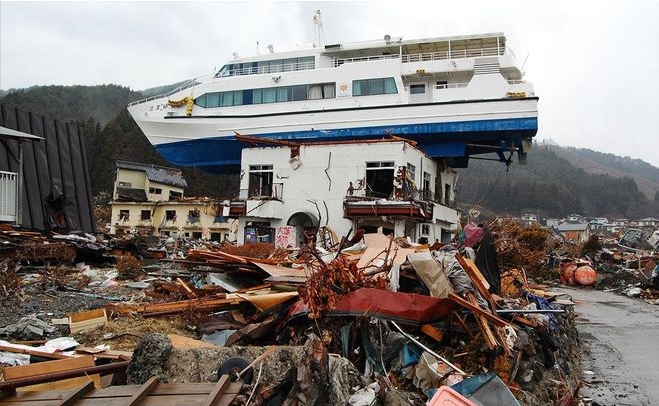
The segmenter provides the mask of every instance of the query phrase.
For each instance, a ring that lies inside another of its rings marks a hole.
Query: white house
[[[229,204],[228,215],[239,219],[237,241],[241,243],[254,241],[273,242],[284,234],[289,245],[298,245],[304,242],[305,231],[314,231],[317,227],[328,225],[340,236],[346,236],[350,230],[362,229],[371,233],[381,226],[385,233],[409,237],[414,241],[449,242],[457,228],[458,218],[454,198],[457,173],[441,161],[432,160],[410,142],[396,138],[362,142],[311,143],[307,144],[277,142],[275,146],[246,148],[242,150],[241,164],[240,197]]]

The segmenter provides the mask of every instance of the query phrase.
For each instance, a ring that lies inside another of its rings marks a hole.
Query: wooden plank
[[[105,309],[101,308],[97,309],[75,313],[69,315],[69,321],[73,323],[88,320],[106,316]]]
[[[470,310],[475,313],[479,313],[485,317],[496,325],[501,327],[509,325],[506,321],[479,307],[474,305],[468,301],[458,295],[454,293],[449,293],[448,298],[453,301],[457,304]]]
[[[489,292],[489,283],[486,287],[486,281],[482,274],[473,261],[469,259],[464,258],[460,253],[456,253],[455,257],[466,272],[478,290],[480,294],[484,297],[490,306],[490,311],[495,312],[497,308],[496,304],[492,296]]]
[[[68,359],[72,357],[70,356],[59,353],[52,353],[35,350],[0,345],[0,351],[32,355],[52,359]]]
[[[229,384],[230,380],[229,375],[222,375],[213,390],[209,395],[204,404],[204,406],[214,406]]]
[[[68,406],[75,405],[76,402],[88,393],[94,389],[94,383],[91,381],[87,382],[87,383],[72,391],[69,395],[64,398],[60,404],[60,406]]]
[[[107,315],[105,309],[101,308],[83,312],[76,313],[69,315],[69,325],[71,334],[77,333],[83,330],[92,329],[98,326],[104,325],[107,321]]]
[[[154,376],[149,379],[145,384],[141,386],[139,390],[131,396],[131,398],[123,405],[127,406],[131,406],[138,405],[144,398],[148,397],[155,387],[158,386],[159,380],[158,376]]]
[[[71,358],[10,367],[4,368],[4,377],[5,381],[29,377],[79,369],[87,367],[95,367],[94,356],[83,356],[81,357],[71,357]],[[101,386],[99,373],[89,376],[85,376],[38,384],[18,388],[19,391],[31,391],[61,389],[71,389],[87,383],[91,379],[97,387]]]

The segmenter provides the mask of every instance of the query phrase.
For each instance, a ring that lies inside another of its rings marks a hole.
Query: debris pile
[[[460,399],[461,404],[501,405],[538,405],[570,400],[577,394],[579,378],[579,349],[571,302],[527,280],[525,269],[545,258],[539,230],[516,230],[510,223],[486,226],[468,226],[455,244],[422,245],[376,233],[371,235],[360,230],[339,240],[327,227],[320,228],[307,245],[294,249],[275,249],[273,244],[246,244],[242,246],[176,239],[129,240],[100,242],[96,260],[71,266],[92,243],[63,239],[64,244],[75,247],[73,258],[41,261],[8,255],[5,264],[16,264],[4,287],[20,291],[18,312],[0,312],[0,336],[9,347],[36,337],[17,334],[19,321],[43,343],[55,335],[67,336],[82,343],[51,351],[21,349],[49,353],[53,363],[91,355],[91,360],[66,368],[88,376],[102,365],[125,369],[130,358],[126,382],[128,386],[214,383],[223,394],[226,378],[240,384],[230,397],[231,405],[412,404],[440,404],[447,399]],[[10,371],[0,385],[3,389],[23,386]],[[34,316],[26,321],[14,319],[28,309]],[[19,237],[10,229],[1,236],[10,241]],[[65,297],[78,302],[78,308],[67,308]],[[37,297],[55,300],[39,308]],[[45,244],[54,237],[32,236]],[[5,265],[0,271],[7,273],[11,265]]]

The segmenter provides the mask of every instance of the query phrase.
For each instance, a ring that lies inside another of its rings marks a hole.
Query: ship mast
[[[321,10],[316,10],[313,18],[314,26],[314,47],[320,47],[324,42],[325,38],[321,17]]]

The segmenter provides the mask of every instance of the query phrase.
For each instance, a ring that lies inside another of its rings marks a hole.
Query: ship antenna
[[[322,24],[321,15],[321,10],[316,10],[313,18],[314,26],[314,46],[321,46],[325,39],[325,36]],[[320,40],[322,36],[322,41]]]

